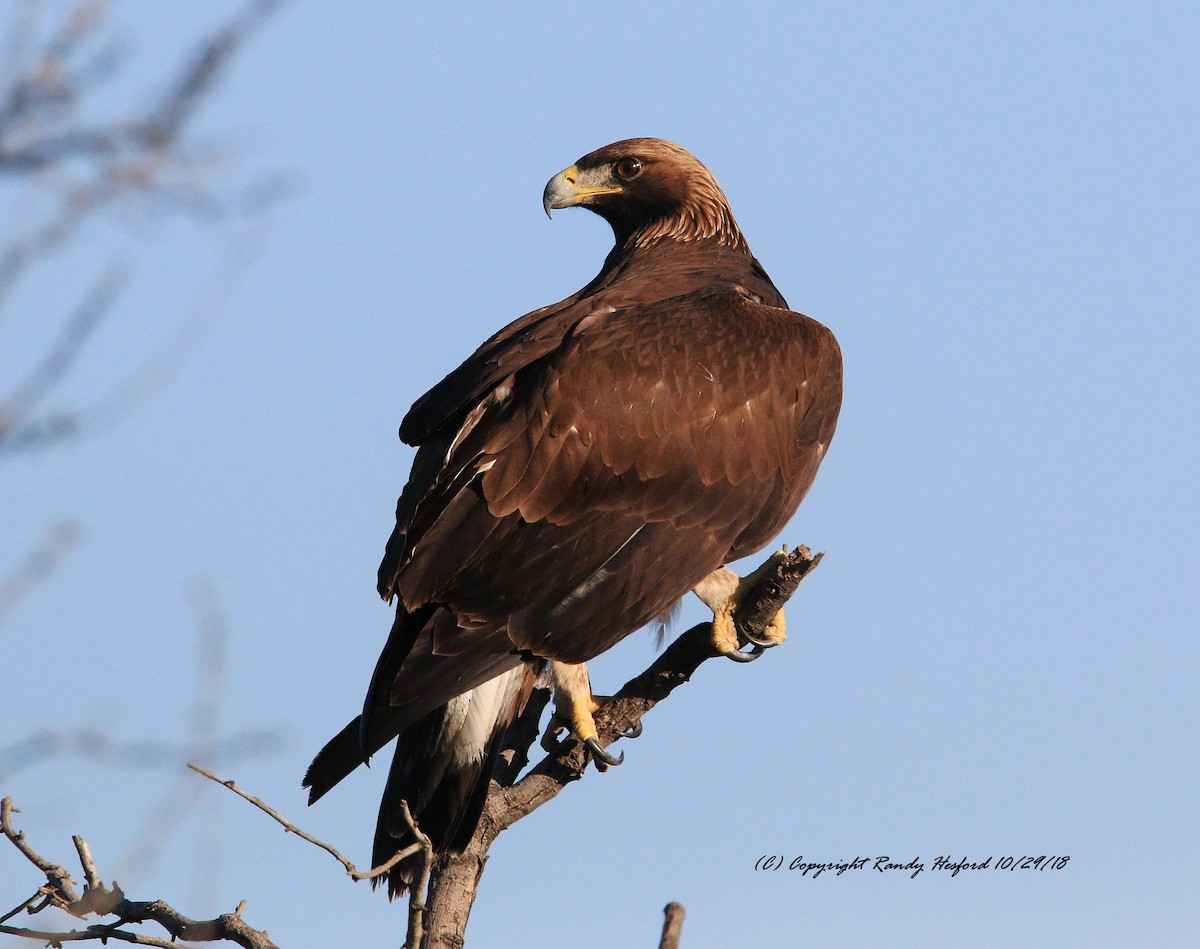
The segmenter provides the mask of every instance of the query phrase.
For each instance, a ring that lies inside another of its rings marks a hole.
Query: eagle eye
[[[642,170],[642,163],[638,158],[628,157],[620,160],[614,165],[614,171],[617,177],[624,180],[630,180],[638,176]]]

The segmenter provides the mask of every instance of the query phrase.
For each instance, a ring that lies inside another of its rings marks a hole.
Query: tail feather
[[[365,761],[360,741],[360,716],[354,719],[321,749],[309,766],[303,779],[302,786],[310,789],[308,804],[313,804],[357,767]]]
[[[445,654],[436,650],[437,631],[456,627],[452,615],[444,607],[425,607],[410,613],[400,604],[389,639],[379,659],[361,715],[346,725],[316,756],[303,777],[311,805],[398,735],[397,744],[380,808],[374,844],[373,865],[378,867],[414,841],[403,819],[403,801],[422,832],[430,838],[435,855],[460,851],[470,842],[485,805],[489,783],[509,725],[524,707],[536,677],[535,666],[516,655],[502,627],[472,631],[481,648],[469,655]],[[388,874],[389,895],[395,899],[411,886],[419,865],[419,855],[400,862]]]
[[[521,665],[523,660],[513,654],[508,640],[491,651],[485,650],[468,662],[434,653],[433,633],[451,616],[445,609],[424,608],[410,614],[401,604],[388,640],[376,666],[362,713],[326,744],[310,764],[302,784],[310,790],[309,805],[316,801],[399,734],[412,730],[414,735],[424,734],[418,724],[465,692]],[[403,690],[397,686],[397,673],[404,664]]]

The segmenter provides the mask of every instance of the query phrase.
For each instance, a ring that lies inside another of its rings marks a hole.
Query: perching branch
[[[600,744],[605,747],[637,724],[646,713],[692,676],[702,663],[719,655],[712,646],[710,622],[695,625],[679,636],[646,671],[628,682],[595,715]],[[493,837],[555,796],[568,784],[579,779],[586,768],[587,756],[582,746],[570,740],[562,750],[548,756],[511,788],[493,788],[480,827],[493,823]],[[734,618],[744,644],[746,631],[759,635],[796,590],[803,579],[819,562],[824,553],[813,554],[803,546],[777,559],[774,571],[763,576]]]
[[[47,880],[34,895],[0,918],[0,933],[40,940],[54,947],[69,942],[118,940],[124,942],[172,949],[178,941],[229,941],[248,949],[278,949],[266,932],[253,929],[241,918],[244,902],[232,912],[209,920],[193,920],[161,900],[140,902],[128,900],[115,880],[110,888],[102,883],[86,841],[79,837],[73,839],[86,882],[82,896],[78,895],[68,871],[38,854],[12,822],[12,815],[18,812],[8,796],[0,802],[0,831]],[[114,922],[90,925],[81,930],[49,931],[8,925],[6,921],[21,912],[33,915],[49,907],[61,909],[80,919],[91,915],[116,917]],[[155,922],[171,936],[169,941],[129,930],[127,925]]]
[[[443,858],[432,871],[425,919],[426,939],[420,949],[458,949],[462,946],[467,922],[490,846],[500,833],[556,796],[563,788],[582,777],[588,760],[584,748],[571,739],[556,753],[550,754],[514,785],[515,770],[501,769],[493,781],[484,812],[473,839],[462,854]],[[626,683],[594,716],[601,746],[606,746],[635,725],[652,708],[690,678],[703,662],[718,656],[712,645],[710,622],[699,623],[679,636],[645,672]],[[733,618],[744,645],[747,632],[759,635],[824,555],[802,546],[791,552],[773,556],[775,567],[762,575]],[[519,736],[525,747],[512,750],[517,759],[527,755],[536,734],[524,729]]]

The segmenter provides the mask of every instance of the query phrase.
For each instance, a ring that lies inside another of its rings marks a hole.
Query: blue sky
[[[711,663],[648,719],[620,769],[585,777],[495,845],[468,933],[471,947],[556,946],[568,930],[576,947],[655,946],[666,901],[685,904],[684,946],[1188,945],[1196,932],[1197,509],[1200,258],[1197,95],[1200,12],[1187,3],[999,4],[524,4],[519,12],[448,4],[295,2],[260,35],[201,115],[201,131],[218,138],[229,180],[283,169],[299,186],[258,229],[107,220],[70,248],[62,267],[23,286],[0,333],[0,379],[14,375],[39,342],[31,311],[68,307],[80,274],[97,274],[116,247],[135,264],[133,285],[59,400],[64,409],[86,402],[193,321],[196,301],[237,277],[198,346],[147,403],[116,427],[72,446],[4,461],[0,573],[66,516],[80,521],[84,539],[0,627],[9,674],[0,701],[3,738],[87,724],[115,738],[182,740],[196,672],[196,621],[188,593],[201,577],[219,597],[232,629],[223,728],[282,728],[282,751],[237,764],[227,775],[365,864],[384,773],[377,766],[306,810],[298,782],[312,753],[356,711],[390,621],[373,579],[411,453],[394,434],[406,407],[501,324],[574,291],[596,273],[611,238],[603,222],[579,210],[545,219],[539,201],[546,179],[594,147],[635,134],[667,137],[693,150],[720,179],[751,246],[792,306],[831,326],[846,354],[846,399],[839,430],[813,492],[780,540],[829,552],[788,608],[789,643],[751,666]],[[228,910],[245,897],[248,920],[284,946],[399,945],[404,912],[215,787],[185,819],[152,870],[119,879],[138,898],[166,897],[194,917]],[[70,760],[24,770],[6,782],[34,844],[66,861],[72,832],[87,837],[107,874],[175,775],[106,769]],[[764,853],[816,861],[1045,855],[1071,855],[1062,872],[801,876],[753,870]],[[136,48],[135,92],[232,4],[165,6],[143,0],[114,5]],[[596,691],[612,691],[654,658],[653,637],[639,632],[592,666]],[[15,904],[29,889],[25,867],[0,853],[0,891]],[[678,628],[703,617],[689,602]]]

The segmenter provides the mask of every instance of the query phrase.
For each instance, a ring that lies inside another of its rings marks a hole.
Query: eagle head
[[[580,205],[598,214],[612,225],[618,245],[644,245],[668,238],[683,241],[710,239],[735,246],[744,244],[725,195],[709,170],[691,153],[676,144],[657,138],[632,138],[608,145],[587,154],[548,181],[542,199],[547,215],[553,210]]]

